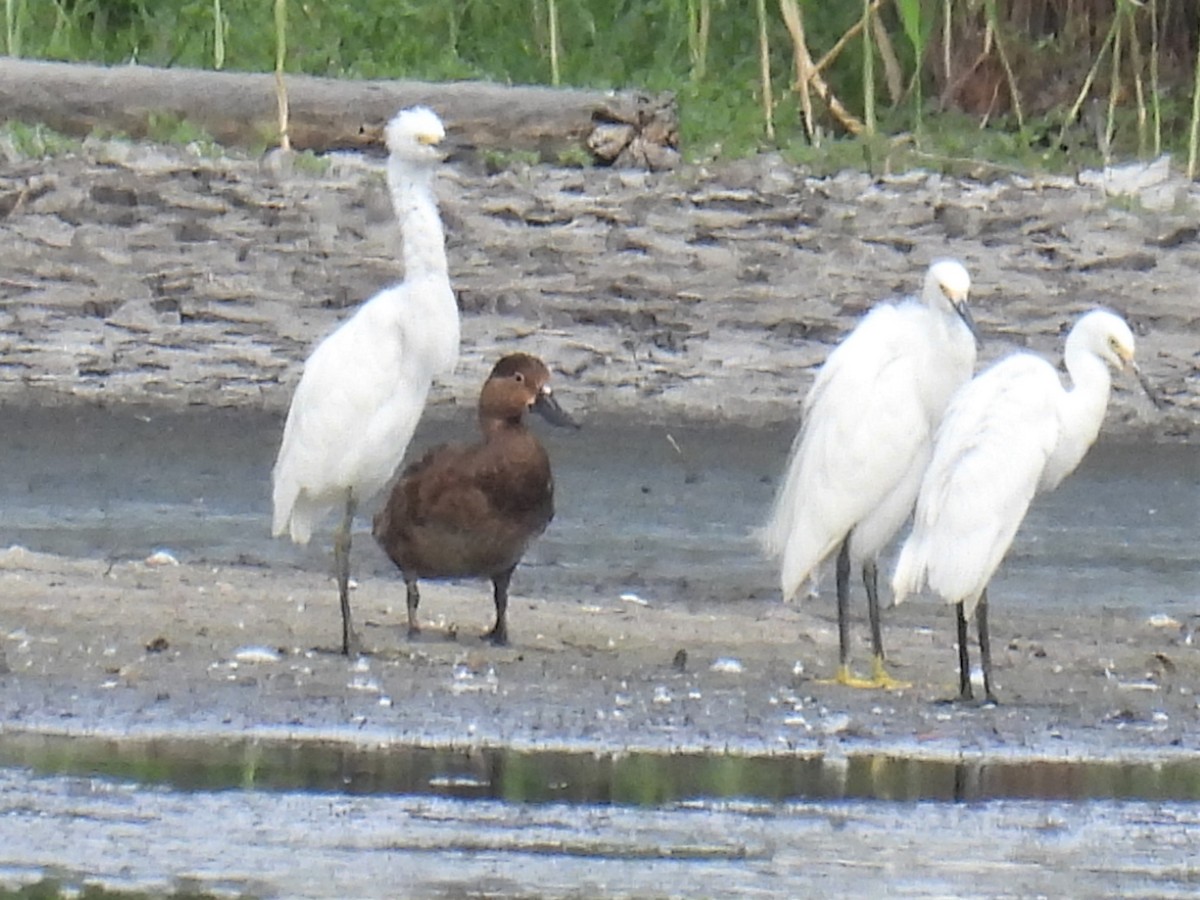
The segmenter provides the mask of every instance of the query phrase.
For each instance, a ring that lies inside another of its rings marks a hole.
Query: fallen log
[[[379,149],[384,123],[401,107],[426,103],[442,116],[456,145],[477,150],[530,151],[549,161],[582,151],[596,163],[668,169],[678,161],[678,114],[673,95],[503,85],[481,82],[352,81],[289,74],[285,80],[290,110],[288,130],[292,147],[320,152],[338,149]],[[145,139],[157,122],[186,122],[202,129],[220,144],[236,146],[263,146],[278,141],[278,116],[274,75],[186,69],[162,69],[133,65],[108,67],[4,58],[0,62],[0,119],[42,123],[63,133],[81,136],[100,130]]]

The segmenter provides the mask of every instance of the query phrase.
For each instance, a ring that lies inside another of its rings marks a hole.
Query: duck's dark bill
[[[543,392],[538,395],[532,409],[553,425],[565,427],[580,428],[579,424],[567,413],[561,407],[551,393]]]

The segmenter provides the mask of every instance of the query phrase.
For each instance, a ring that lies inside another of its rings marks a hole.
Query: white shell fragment
[[[248,645],[237,649],[233,655],[234,660],[244,663],[259,663],[276,662],[280,660],[280,654],[276,649],[265,646],[255,645]]]

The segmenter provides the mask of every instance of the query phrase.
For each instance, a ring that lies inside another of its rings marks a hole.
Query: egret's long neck
[[[1060,411],[1061,428],[1059,441],[1054,456],[1062,478],[1073,471],[1097,437],[1103,421],[1110,395],[1112,377],[1108,365],[1093,353],[1078,347],[1072,347],[1069,340],[1065,355],[1065,364],[1072,383],[1071,389],[1065,392]]]
[[[432,274],[445,276],[448,270],[443,228],[432,186],[434,169],[427,165],[416,166],[391,156],[387,166],[387,176],[394,208],[403,234],[403,257],[406,281]]]
[[[929,312],[927,319],[935,355],[931,362],[933,375],[925,380],[926,409],[931,418],[930,427],[935,429],[953,392],[971,378],[976,359],[976,339],[954,309],[941,297],[936,285],[927,285],[922,299]],[[930,296],[933,291],[938,296]]]

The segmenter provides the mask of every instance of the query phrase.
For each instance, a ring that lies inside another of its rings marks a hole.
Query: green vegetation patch
[[[1019,168],[1061,169],[1173,151],[1195,171],[1200,128],[1199,89],[1200,5],[1159,0],[874,0],[834,3],[812,0],[534,0],[524,3],[369,0],[311,3],[298,0],[5,0],[4,51],[13,56],[103,63],[287,72],[339,77],[570,85],[589,88],[671,90],[679,97],[682,150],[692,160],[736,157],[776,149],[821,170],[834,161],[870,169],[921,162],[924,157],[987,160]],[[205,144],[206,135],[187,135],[187,122],[161,122],[152,129],[153,140]]]

